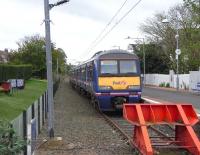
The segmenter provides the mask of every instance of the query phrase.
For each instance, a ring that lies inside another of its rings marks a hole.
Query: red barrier
[[[197,136],[194,131],[192,127],[194,125],[198,122],[198,118],[197,115],[194,110],[192,105],[186,104],[183,105],[179,104],[141,104],[124,104],[123,107],[123,114],[124,118],[134,125],[135,125],[135,129],[133,134],[133,142],[135,146],[139,149],[142,154],[148,155],[152,155],[153,151],[151,141],[149,135],[148,136],[147,126],[155,124],[171,124],[175,125],[175,138],[176,144],[183,148],[187,149],[189,151],[193,154],[200,154],[200,143]]]

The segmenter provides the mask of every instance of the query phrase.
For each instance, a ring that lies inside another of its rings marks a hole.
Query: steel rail
[[[164,148],[171,149],[179,149],[183,147],[175,145],[178,141],[174,141],[175,137],[166,135],[166,134],[158,129],[154,128],[156,127],[149,126],[148,129],[152,130],[154,132],[158,135],[161,135],[159,136],[151,136],[150,138],[155,138],[159,139],[157,141],[152,139],[151,139],[153,144],[152,146],[157,149],[166,149]],[[97,110],[110,126],[116,131],[124,138],[122,139],[127,141],[125,142],[133,148],[140,152],[140,150],[138,150],[136,145],[134,144],[133,140],[132,135],[127,134],[125,131],[127,129],[124,129],[121,127],[119,122],[123,122],[121,120],[117,122],[117,119],[113,120],[113,119],[97,109]],[[171,126],[170,128],[173,130],[174,130]],[[157,152],[157,150],[153,150],[156,152]],[[188,146],[188,148],[190,147],[192,146]],[[131,126],[133,127],[132,123]],[[126,122],[125,119],[124,122]],[[125,125],[126,127],[128,126],[126,125]],[[156,143],[157,142],[159,143]]]

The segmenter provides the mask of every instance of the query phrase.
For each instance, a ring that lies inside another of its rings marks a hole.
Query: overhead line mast
[[[54,137],[54,122],[53,124],[54,118],[54,111],[53,94],[53,85],[52,68],[52,60],[51,43],[50,26],[50,17],[49,12],[54,6],[58,6],[63,4],[67,2],[69,2],[69,0],[63,0],[58,2],[54,4],[49,4],[49,0],[44,0],[44,5],[45,21],[44,19],[45,25],[45,35],[46,53],[46,60],[47,72],[48,90],[48,134],[50,138]]]

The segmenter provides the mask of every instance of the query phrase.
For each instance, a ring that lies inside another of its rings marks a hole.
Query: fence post
[[[47,94],[47,90],[45,93],[45,119],[47,119],[48,106]]]
[[[42,96],[42,125],[44,125],[45,115],[45,108],[44,105],[45,107],[44,100],[44,93]]]
[[[38,100],[38,135],[40,132],[40,97]]]
[[[27,140],[27,114],[26,110],[23,110],[23,136],[24,140]],[[27,155],[27,145],[25,145],[24,148],[24,155]]]
[[[35,113],[34,102],[31,107],[32,111],[32,119],[34,119],[35,115]]]
[[[48,109],[49,105],[48,100],[48,92],[46,93],[46,97],[47,101],[46,99],[47,107],[47,114],[49,112]]]
[[[9,135],[10,139],[13,139],[13,133],[10,132]],[[13,124],[11,124],[9,125],[12,130],[13,128]],[[11,148],[13,148],[13,141],[11,141]]]

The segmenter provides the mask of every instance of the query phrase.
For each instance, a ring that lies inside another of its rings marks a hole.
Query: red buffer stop
[[[200,143],[197,136],[194,131],[192,127],[194,125],[199,121],[197,115],[194,110],[192,105],[190,104],[141,104],[124,104],[123,107],[123,115],[125,119],[135,126],[133,134],[133,138],[132,142],[139,150],[142,154],[147,155],[153,155],[153,150],[150,137],[149,136],[147,128],[149,125],[164,124],[170,124],[175,125],[175,135],[174,144],[178,145],[180,149],[181,148],[187,149],[190,153],[197,155],[199,155],[200,153]]]

